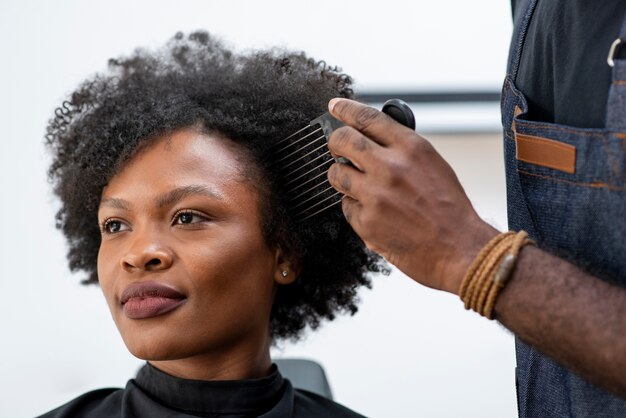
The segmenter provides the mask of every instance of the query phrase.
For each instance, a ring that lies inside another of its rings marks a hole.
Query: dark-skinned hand
[[[328,173],[330,184],[345,195],[342,204],[343,211],[349,223],[370,249],[380,254],[412,279],[431,288],[457,293],[465,272],[480,250],[498,231],[482,221],[473,208],[453,170],[426,139],[376,109],[348,99],[334,99],[328,104],[331,115],[349,125],[338,129],[330,136],[328,145],[333,155],[348,158],[355,166],[339,163],[333,164]]]

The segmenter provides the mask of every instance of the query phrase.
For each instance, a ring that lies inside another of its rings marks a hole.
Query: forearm
[[[598,385],[626,399],[626,290],[609,284],[587,274],[573,265],[536,248],[527,246],[521,253],[512,279],[501,293],[495,306],[496,318],[521,339],[565,366]]]

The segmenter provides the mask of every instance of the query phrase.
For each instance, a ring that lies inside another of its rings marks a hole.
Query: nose
[[[120,261],[122,268],[128,272],[139,271],[156,271],[168,269],[173,264],[173,255],[171,249],[164,244],[157,236],[153,235],[147,236],[137,236]]]

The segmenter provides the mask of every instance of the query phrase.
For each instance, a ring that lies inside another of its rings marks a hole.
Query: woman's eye
[[[102,232],[108,234],[114,234],[128,229],[128,227],[122,222],[118,220],[108,220],[103,223]]]
[[[179,225],[184,224],[192,224],[208,220],[207,218],[193,212],[180,212],[175,215],[174,223]]]

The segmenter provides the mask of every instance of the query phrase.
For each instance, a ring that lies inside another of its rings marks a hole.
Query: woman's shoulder
[[[364,418],[364,416],[353,411],[327,398],[309,391],[300,389],[294,390],[294,412],[293,417],[296,418],[304,417],[309,418],[322,417],[345,418]]]
[[[42,415],[37,418],[65,418],[98,417],[119,416],[119,412],[122,398],[123,390],[119,388],[104,388],[85,393],[57,408]]]

